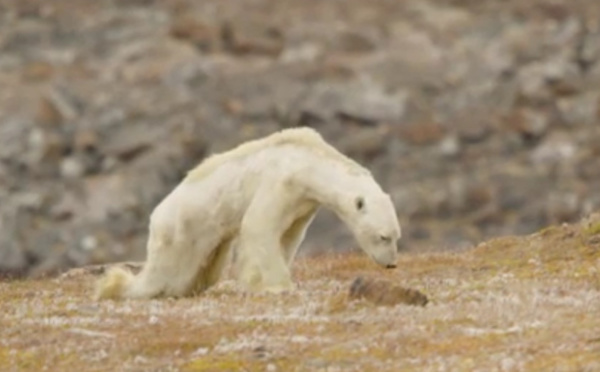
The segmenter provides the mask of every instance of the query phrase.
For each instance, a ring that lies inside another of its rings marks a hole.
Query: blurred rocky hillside
[[[37,275],[79,265],[144,257],[148,215],[161,198],[206,154],[228,149],[238,143],[286,127],[302,125],[314,127],[340,149],[369,167],[395,199],[404,233],[402,247],[413,250],[460,249],[492,236],[529,233],[544,225],[576,220],[600,206],[600,5],[597,0],[409,0],[405,1],[319,0],[203,0],[119,0],[0,0],[0,273]],[[303,252],[354,247],[348,231],[329,213],[321,213],[312,227]]]

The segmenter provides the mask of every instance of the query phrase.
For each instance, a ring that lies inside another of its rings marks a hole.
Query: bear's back
[[[304,147],[328,158],[339,161],[355,170],[366,171],[363,167],[340,152],[324,140],[322,136],[312,128],[304,127],[284,129],[268,136],[243,143],[228,151],[212,155],[206,159],[188,173],[185,180],[187,182],[192,182],[201,180],[213,172],[221,166],[229,162],[238,160],[268,148],[289,145],[295,145]]]

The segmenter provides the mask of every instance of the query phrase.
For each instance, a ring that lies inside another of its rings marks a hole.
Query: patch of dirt
[[[293,267],[298,289],[281,295],[243,293],[227,278],[201,296],[182,299],[107,301],[91,301],[92,287],[100,268],[77,269],[55,278],[8,281],[0,282],[0,366],[3,371],[81,370],[90,371],[222,371],[235,370],[266,371],[431,371],[444,370],[539,371],[544,370],[591,371],[600,369],[600,245],[600,216],[592,215],[580,223],[552,226],[530,236],[493,239],[461,253],[405,253],[394,271],[379,269],[364,256],[350,254],[326,255],[298,260]],[[380,306],[366,299],[356,299],[349,295],[352,282],[358,276],[411,289],[428,296],[429,302],[424,306],[404,305]]]

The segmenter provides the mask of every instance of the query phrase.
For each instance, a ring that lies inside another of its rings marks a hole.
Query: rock
[[[580,61],[586,68],[591,65],[600,60],[600,28],[592,32],[588,31],[584,38],[581,48],[579,56]]]
[[[498,196],[497,200],[502,210],[506,212],[518,211],[524,205],[528,203],[529,196],[536,188],[535,182],[528,182],[527,178],[523,176],[514,176],[503,174],[501,178],[503,182],[499,184]]]
[[[229,113],[233,115],[238,115],[242,113],[244,109],[244,104],[238,100],[234,99],[227,99],[224,103],[223,105],[225,110]]]
[[[474,229],[470,227],[466,229],[462,228],[453,227],[446,230],[442,232],[443,240],[444,244],[446,245],[445,249],[454,251],[458,251],[473,248],[476,242],[481,240],[481,235],[472,233]],[[475,235],[475,238],[472,236]]]
[[[39,210],[43,206],[44,202],[44,195],[37,192],[31,192],[23,191],[12,195],[12,200],[14,204],[17,209],[21,209],[22,208],[30,210]]]
[[[394,123],[400,120],[404,114],[404,110],[406,98],[406,93],[401,91],[391,94],[383,91],[381,88],[374,85],[367,84],[363,92],[357,91],[355,95],[346,95],[342,101],[340,106],[337,112],[362,123],[367,122],[381,122]]]
[[[43,163],[57,163],[69,149],[69,145],[66,137],[59,131],[35,128],[29,133],[28,140],[29,153],[27,154],[33,166]]]
[[[38,103],[35,115],[35,121],[41,125],[50,126],[56,126],[60,124],[65,120],[62,114],[51,99],[43,95]]]
[[[283,63],[313,62],[320,56],[322,55],[322,49],[319,45],[315,43],[306,42],[302,44],[295,46],[286,46],[279,58],[279,61]]]
[[[551,100],[555,96],[566,96],[574,94],[581,91],[584,81],[580,75],[578,67],[572,62],[566,58],[562,58],[558,57],[544,62],[535,62],[520,70],[518,74],[518,79],[520,87],[520,93],[523,98],[532,102],[546,102]]]
[[[127,183],[132,177],[127,177],[123,174],[113,174],[109,175],[100,175],[88,177],[84,180],[84,187],[87,198],[85,203],[88,207],[89,211],[86,215],[91,221],[102,222],[106,222],[115,213],[122,213],[137,206],[139,202],[133,191],[136,187],[136,183]]]
[[[407,96],[405,92],[401,91],[394,93],[385,92],[382,87],[373,82],[365,81],[356,83],[320,84],[313,89],[312,93],[302,105],[301,109],[325,120],[331,120],[337,118],[363,125],[373,125],[377,123],[397,123],[404,115]]]
[[[517,74],[517,79],[519,87],[519,92],[520,96],[527,101],[544,102],[551,99],[551,93],[549,88],[546,83],[542,64],[538,62],[539,63],[533,63],[523,68],[521,68]]]
[[[0,126],[0,162],[5,166],[15,158],[22,159],[24,154],[28,158],[30,136],[32,131],[28,121],[21,118],[10,115],[6,110],[2,110],[6,113],[3,114],[2,123]],[[28,161],[20,160],[19,163],[25,163]]]
[[[449,6],[445,4],[432,4],[424,2],[417,2],[409,6],[416,16],[417,15],[421,22],[429,28],[429,27],[442,37],[450,33],[459,32],[467,28],[474,15],[465,8],[454,6]]]
[[[384,306],[394,306],[399,304],[403,304],[421,306],[425,306],[429,301],[425,295],[418,291],[411,289],[402,287],[392,282],[387,280],[358,277],[351,284],[349,295],[349,299],[365,299],[377,305]]]
[[[181,78],[185,79],[199,74],[203,70],[197,66],[201,65],[197,51],[193,46],[170,38],[166,38],[151,42],[144,40],[134,43],[125,44],[115,52],[113,64],[112,76],[122,84],[131,85],[137,85],[166,83],[175,85],[181,83]],[[155,99],[147,101],[141,99],[142,95],[136,100],[136,104],[144,103],[151,106],[143,108],[149,113],[158,105],[163,106],[171,100],[181,95],[185,96],[185,92],[173,90],[170,96],[164,97],[160,100]],[[109,108],[115,111],[115,106]]]
[[[7,176],[8,178],[8,173],[7,167],[0,162],[0,188],[5,187],[6,187],[7,184],[8,182]]]
[[[26,273],[29,263],[25,252],[22,248],[20,241],[17,235],[18,232],[17,211],[13,209],[8,209],[6,204],[3,202],[3,208],[0,212],[0,278],[7,277],[21,276]]]
[[[426,240],[430,238],[432,234],[431,233],[431,232],[427,227],[423,226],[411,226],[408,230],[408,236],[412,237],[411,238],[411,239],[420,240]]]
[[[520,235],[523,234],[528,234],[532,231],[536,231],[542,229],[550,223],[544,206],[542,206],[538,203],[535,204],[530,202],[529,203],[528,209],[522,213],[519,217],[515,227],[514,228],[515,233]],[[545,205],[545,199],[544,202]]]
[[[57,86],[51,88],[39,101],[35,117],[36,121],[37,122],[42,125],[55,126],[74,119],[79,116],[81,103],[66,89],[62,87]]]
[[[23,79],[32,82],[47,81],[54,75],[55,71],[54,67],[50,63],[43,61],[34,61],[27,64],[23,70]]]
[[[503,225],[506,219],[504,213],[500,209],[499,204],[495,203],[487,203],[481,207],[476,210],[467,217],[468,221],[479,229],[485,234],[495,234],[495,231],[497,231],[497,227]]]
[[[212,27],[191,16],[178,16],[173,21],[169,33],[174,38],[188,42],[192,44],[197,48],[205,52],[210,52],[214,51],[219,47],[218,42],[219,32]]]
[[[593,125],[598,122],[600,110],[600,92],[595,91],[575,96],[562,98],[557,101],[557,105],[563,122],[570,126],[589,125]]]
[[[444,157],[449,158],[453,158],[457,156],[461,153],[462,148],[458,137],[453,135],[449,135],[444,138],[438,145],[438,153]]]
[[[174,136],[177,144],[180,146],[182,153],[186,158],[190,159],[190,163],[196,164],[203,158],[206,156],[208,145],[205,137],[200,135],[194,128],[184,127]]]
[[[261,359],[265,359],[269,357],[270,353],[268,349],[263,345],[261,345],[256,347],[252,349],[253,356],[254,358]]]
[[[69,265],[68,261],[64,255],[54,255],[48,259],[43,261],[38,265],[33,266],[28,273],[28,277],[36,279],[46,278],[52,276],[54,276],[68,269]]]
[[[441,187],[439,182],[429,183],[421,182],[402,186],[398,186],[390,191],[390,194],[398,211],[402,211],[402,215],[410,219],[426,219],[431,218],[446,217],[451,213],[454,206],[451,205],[451,193],[448,180],[444,180]]]
[[[579,177],[588,182],[592,182],[596,180],[600,179],[600,158],[598,154],[590,154],[589,156],[585,157],[578,163],[577,170]]]
[[[143,124],[138,124],[119,128],[119,130],[115,130],[102,148],[102,152],[108,156],[125,162],[130,161],[152,148],[153,144],[160,140],[165,134],[164,128],[156,127],[149,127]]]
[[[557,224],[565,222],[572,222],[579,218],[579,214],[581,199],[576,193],[553,193],[547,196],[547,203],[546,212],[548,220],[553,224]]]
[[[26,272],[29,264],[23,251],[13,242],[8,242],[0,242],[2,244],[2,248],[0,251],[0,278],[10,278],[23,276]]]
[[[443,77],[447,68],[460,64],[444,65],[444,60],[448,55],[448,51],[438,44],[436,37],[413,22],[407,19],[393,19],[385,27],[388,34],[394,36],[386,40],[385,48],[388,52],[384,54],[385,58],[377,58],[368,65],[367,71],[372,74],[379,81],[384,81],[388,86],[397,87],[408,90],[412,93],[418,93],[431,87],[435,89],[445,84]],[[412,71],[408,75],[406,71]]]
[[[331,48],[335,51],[338,52],[357,54],[368,53],[374,51],[377,47],[374,37],[363,32],[358,32],[354,30],[343,32],[336,37]]]
[[[577,149],[571,138],[565,133],[555,133],[535,148],[531,155],[531,161],[537,166],[548,164],[553,164],[562,163],[571,159],[575,156]]]
[[[78,179],[82,177],[85,173],[85,168],[81,161],[76,157],[70,156],[63,159],[60,164],[60,173],[63,178],[68,179]]]
[[[490,125],[485,119],[479,122],[475,122],[470,119],[465,118],[457,123],[458,129],[458,136],[461,141],[468,144],[473,144],[481,142],[489,138],[492,132]]]
[[[385,151],[385,143],[389,135],[389,128],[382,126],[375,128],[366,128],[356,129],[345,135],[338,143],[338,147],[341,151],[350,156],[362,158],[376,155]]]
[[[72,193],[63,193],[60,197],[56,203],[51,206],[49,212],[50,216],[56,220],[66,220],[71,218],[78,213],[84,209],[83,202]]]
[[[343,83],[347,83],[356,77],[356,71],[344,58],[337,58],[334,56],[327,56],[323,58],[323,62],[318,64],[313,68],[311,68],[306,75],[306,79],[313,81],[322,82]]]
[[[278,29],[261,26],[255,23],[249,23],[225,22],[222,26],[221,32],[222,42],[225,50],[236,55],[250,55],[254,54],[274,57],[278,57],[282,52],[284,45],[283,37],[281,33]]]
[[[67,261],[73,264],[72,265],[77,267],[82,266],[90,265],[94,263],[91,258],[91,255],[87,252],[82,250],[78,247],[74,247],[68,250],[65,254],[65,260],[69,260]],[[54,269],[53,267],[50,269]]]
[[[469,184],[464,190],[465,193],[464,198],[464,208],[469,211],[473,211],[478,210],[491,203],[495,198],[496,193],[492,185],[483,183],[476,184]]]
[[[95,151],[99,149],[100,139],[98,133],[92,129],[86,128],[76,132],[73,139],[74,147],[75,151],[86,152]]]
[[[87,235],[82,239],[80,244],[82,249],[85,251],[91,251],[95,250],[98,246],[98,241],[96,237],[91,235]]]
[[[547,113],[532,109],[527,107],[519,108],[509,116],[506,121],[506,125],[512,130],[518,133],[522,138],[527,140],[532,139],[538,139],[544,135],[548,131],[550,124],[550,120]]]
[[[437,122],[433,121],[423,121],[421,122],[414,122],[405,126],[401,126],[398,130],[400,138],[413,145],[422,146],[436,143],[442,140],[446,131],[445,131],[444,127]]]

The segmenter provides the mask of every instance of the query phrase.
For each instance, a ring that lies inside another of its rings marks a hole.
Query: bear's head
[[[368,193],[363,195],[355,195],[346,201],[345,211],[343,218],[352,231],[354,236],[362,250],[366,253],[378,264],[387,268],[395,268],[397,259],[397,243],[401,236],[401,231],[393,203],[389,195],[384,193]]]

